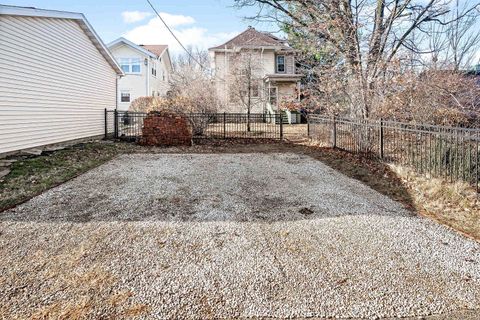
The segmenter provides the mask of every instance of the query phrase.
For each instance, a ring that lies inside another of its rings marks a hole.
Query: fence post
[[[280,127],[280,140],[283,140],[283,121],[281,112],[279,113]]]
[[[116,108],[114,111],[114,138],[117,139],[118,137],[118,112]]]
[[[334,114],[333,118],[333,122],[332,135],[332,147],[335,148],[337,147],[337,136],[336,138],[337,133],[336,130],[337,132],[336,118]]]
[[[108,126],[107,122],[108,116],[107,108],[105,108],[104,111],[104,129],[105,133],[104,140],[107,140],[108,138]]]
[[[479,192],[480,192],[480,173],[479,175],[480,169],[480,162],[479,164],[480,158],[479,156],[480,152],[479,144],[480,138],[480,131],[477,131],[476,138],[476,145],[475,149],[476,157],[476,191]]]
[[[307,137],[310,138],[310,119],[308,114],[306,115],[307,123]]]
[[[384,157],[384,132],[383,119],[380,119],[380,158],[383,159]]]
[[[226,112],[224,112],[223,115],[223,134],[225,140],[226,137]]]

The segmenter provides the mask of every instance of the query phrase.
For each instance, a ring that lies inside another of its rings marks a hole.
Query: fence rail
[[[363,154],[364,156],[380,158],[388,162],[409,166],[422,174],[443,178],[451,182],[462,181],[470,184],[480,191],[480,129],[450,127],[377,120],[361,120],[330,117],[319,115],[308,115],[308,136],[324,145],[342,149],[350,152]]]
[[[193,139],[250,139],[283,139],[283,126],[280,114],[263,114],[253,113],[249,115],[245,113],[189,113],[185,115],[188,119],[192,127]],[[112,110],[113,111],[105,110],[105,139],[120,139],[130,141],[138,141],[142,138],[143,124],[144,120],[149,113],[120,111]]]

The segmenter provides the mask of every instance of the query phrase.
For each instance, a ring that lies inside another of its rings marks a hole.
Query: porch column
[[[300,95],[301,82],[299,81],[298,80],[296,84],[297,86],[297,96],[298,102],[300,102],[300,98],[301,94]]]

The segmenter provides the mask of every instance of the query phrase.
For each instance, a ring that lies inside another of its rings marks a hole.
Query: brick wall
[[[163,112],[159,113],[150,113],[144,120],[143,132],[140,144],[148,146],[188,146],[192,145],[192,128],[189,121],[185,116],[168,112]]]

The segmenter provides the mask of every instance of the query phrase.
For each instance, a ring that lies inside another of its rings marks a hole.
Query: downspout
[[[147,60],[146,69],[146,97],[150,96],[150,79],[149,74],[150,66],[150,59],[148,56]]]
[[[227,45],[225,45],[224,48],[224,58],[225,62],[224,75],[223,74],[224,80],[224,92],[228,93],[227,94],[225,98],[228,105],[230,102],[230,94],[227,81],[228,68],[227,49]]]
[[[262,94],[266,95],[265,94],[265,88],[263,79],[265,71],[264,66],[264,48],[262,45],[261,52],[261,57],[262,73]],[[266,99],[264,99],[263,108],[263,112],[265,115],[267,107],[266,106]]]
[[[115,89],[115,110],[119,109],[118,108],[118,97],[119,99],[118,83],[121,76],[117,75],[116,74]]]

